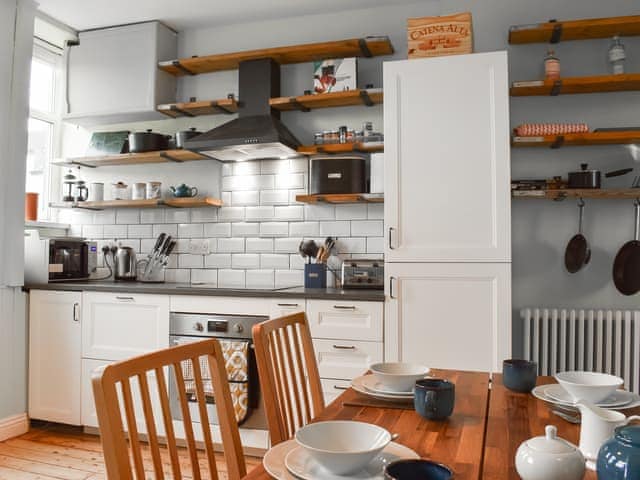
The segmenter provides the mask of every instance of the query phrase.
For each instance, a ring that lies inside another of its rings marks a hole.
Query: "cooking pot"
[[[585,189],[596,189],[601,188],[601,174],[600,170],[588,169],[588,163],[581,163],[581,171],[568,172],[568,188]]]
[[[169,139],[172,137],[162,134],[153,132],[150,128],[144,132],[133,132],[128,135],[129,143],[129,150],[133,153],[139,153],[153,151],[167,150],[169,147]]]
[[[189,139],[199,135],[203,132],[198,131],[193,127],[188,130],[180,131],[176,132],[175,136],[175,140],[176,148],[180,149],[184,148],[184,142]]]

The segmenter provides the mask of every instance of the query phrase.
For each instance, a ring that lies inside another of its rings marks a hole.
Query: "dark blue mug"
[[[455,400],[455,385],[447,380],[429,378],[416,381],[415,386],[414,403],[415,409],[422,417],[432,420],[440,420],[449,417],[453,412]]]
[[[516,359],[503,360],[503,382],[504,386],[513,391],[523,393],[530,393],[536,385],[538,367],[536,362]]]
[[[452,471],[446,466],[429,460],[421,459],[406,459],[396,461],[389,464],[385,467],[384,472],[385,480],[450,480],[453,476]]]

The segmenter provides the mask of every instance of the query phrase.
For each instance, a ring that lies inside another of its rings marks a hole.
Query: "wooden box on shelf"
[[[425,17],[408,19],[408,58],[419,58],[473,53],[472,41],[472,17],[470,11],[446,16]]]

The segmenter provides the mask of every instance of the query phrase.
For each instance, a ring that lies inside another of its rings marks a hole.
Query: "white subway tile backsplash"
[[[140,249],[136,252],[143,254],[150,254],[153,249],[155,245],[156,241],[156,239],[151,238],[149,239],[141,239],[140,242]],[[178,253],[178,245],[176,245],[174,252]]]
[[[339,205],[335,207],[335,216],[336,220],[367,220],[367,204],[353,204],[351,205]]]
[[[127,238],[127,225],[104,225],[103,232],[103,237],[108,239],[119,238]]]
[[[217,208],[205,207],[203,208],[196,208],[191,210],[191,221],[194,223],[202,223],[215,222],[217,219]]]
[[[167,268],[172,269],[178,268],[178,254],[173,253],[173,254],[170,255],[168,261]]]
[[[307,173],[308,171],[309,162],[307,156],[290,159],[290,163],[289,172],[292,173]]]
[[[219,209],[218,213],[218,217],[219,221],[230,221],[243,221],[245,217],[245,207],[226,207],[224,206]]]
[[[286,238],[276,238],[274,244],[274,251],[277,253],[292,253],[297,252],[302,238],[298,237],[288,237]]]
[[[231,237],[231,223],[209,223],[204,225],[204,236],[209,237]]]
[[[245,238],[219,238],[217,244],[217,252],[222,253],[244,253],[245,249]]]
[[[351,235],[356,236],[383,236],[383,221],[377,220],[369,220],[367,221],[351,221]]]
[[[191,285],[205,285],[213,287],[217,287],[217,275],[218,271],[209,269],[191,269]]]
[[[232,269],[258,269],[260,266],[260,258],[258,254],[232,254]]]
[[[200,238],[204,236],[204,228],[203,224],[196,224],[189,223],[183,224],[178,225],[178,238]]]
[[[300,173],[295,174],[291,173],[289,174],[281,174],[275,175],[275,188],[280,189],[296,189],[305,187],[305,175]]]
[[[189,253],[189,251],[190,239],[176,239],[176,245],[173,251],[173,253]]]
[[[300,221],[304,219],[304,209],[302,205],[291,205],[289,206],[275,206],[274,209],[275,213],[274,218],[275,220],[284,221]]]
[[[167,235],[171,235],[172,237],[176,237],[178,233],[178,226],[175,224],[153,224],[153,236],[157,238],[161,233],[165,233]]]
[[[140,248],[141,240],[137,239],[132,239],[128,238],[130,239],[120,239],[118,240],[118,244],[128,247],[133,248],[135,252],[139,252]]]
[[[370,237],[366,239],[366,250],[368,254],[380,254],[384,253],[384,237]]]
[[[135,224],[140,222],[140,211],[136,209],[116,209],[116,222],[114,223],[121,224]]]
[[[151,208],[149,209],[142,209],[140,212],[140,223],[147,224],[160,224],[164,223],[165,215],[165,209],[160,208],[156,209]]]
[[[315,237],[319,235],[319,222],[293,222],[289,224],[289,235],[292,237]]]
[[[222,177],[222,190],[235,192],[240,191],[270,189],[274,189],[274,176],[270,175],[232,175],[234,176]]]
[[[246,273],[246,288],[274,288],[275,284],[275,279],[274,270],[247,270]]]
[[[283,160],[263,160],[261,163],[261,174],[285,174],[290,173],[290,161],[287,159]]]
[[[260,224],[260,237],[282,237],[288,235],[289,225],[287,222],[264,222]]]
[[[300,254],[291,254],[290,257],[290,261],[289,268],[292,270],[303,270],[305,265],[306,261]]]
[[[218,270],[218,287],[223,288],[245,288],[245,270],[226,270]]]
[[[380,220],[384,219],[384,205],[382,204],[369,204],[368,207],[368,219],[375,220]]]
[[[274,206],[250,206],[245,208],[245,217],[246,221],[261,221],[272,220],[274,217]]]
[[[233,164],[229,163],[225,163],[222,165],[222,169],[221,174],[224,178],[224,176],[229,176],[233,175]]]
[[[223,253],[215,253],[217,254],[212,254],[205,257],[205,267],[208,268],[216,269],[231,268],[231,254]]]
[[[236,206],[259,205],[259,191],[234,191],[231,195],[231,205]]]
[[[93,224],[113,224],[117,221],[115,220],[116,214],[115,210],[106,210],[102,211],[98,211],[94,213]]]
[[[232,192],[221,192],[220,197],[223,203],[223,205],[230,206],[232,201]]]
[[[249,161],[243,162],[233,163],[233,175],[239,176],[246,175],[257,175],[261,173],[261,161]]]
[[[275,270],[275,288],[282,288],[299,286],[303,286],[304,282],[304,272],[300,270]]]
[[[149,238],[153,237],[153,225],[129,225],[128,228],[128,234],[127,234],[129,238]]]
[[[332,221],[330,222],[320,222],[320,236],[331,236],[346,237],[350,236],[350,221]]]
[[[260,264],[261,268],[266,269],[285,269],[289,268],[289,255],[285,254],[261,254],[260,257]]]
[[[339,238],[336,242],[336,248],[338,253],[366,253],[366,238]]]
[[[335,220],[335,206],[329,205],[305,205],[305,220]]]
[[[165,223],[190,223],[190,213],[189,209],[165,209]]]
[[[260,224],[256,223],[248,223],[243,222],[239,223],[232,223],[232,236],[237,237],[258,236],[260,229]]]
[[[165,278],[166,282],[173,283],[190,283],[190,270],[186,269],[167,269],[165,274]]]
[[[268,253],[274,251],[274,240],[271,238],[246,238],[246,252],[259,253]]]
[[[289,195],[288,190],[264,190],[260,192],[260,205],[287,205],[289,201]]]
[[[204,255],[182,254],[178,254],[178,264],[180,268],[200,268],[204,267]]]

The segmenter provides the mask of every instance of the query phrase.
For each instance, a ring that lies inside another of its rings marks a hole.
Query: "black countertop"
[[[385,296],[383,290],[344,290],[331,288],[323,289],[311,289],[300,287],[277,289],[243,289],[219,288],[203,285],[194,285],[182,283],[166,283],[156,284],[136,282],[89,281],[79,282],[59,282],[43,284],[28,284],[24,286],[25,290],[93,291],[100,292],[114,292],[138,294],[187,295],[212,296],[245,297],[290,298],[320,299],[335,300],[384,302]]]

